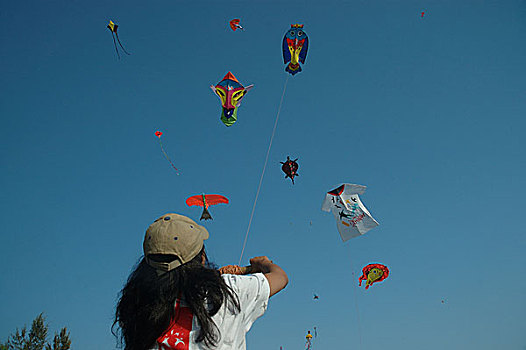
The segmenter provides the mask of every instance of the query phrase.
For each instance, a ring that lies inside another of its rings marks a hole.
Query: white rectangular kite
[[[341,237],[344,242],[350,239],[364,234],[371,229],[379,225],[379,224],[371,215],[367,209],[360,200],[359,195],[365,192],[366,186],[351,184],[342,184],[341,186],[327,193],[322,206],[322,211],[332,212],[337,222],[337,226]]]

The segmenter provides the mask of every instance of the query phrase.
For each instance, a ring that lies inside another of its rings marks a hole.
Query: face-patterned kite
[[[221,98],[222,108],[221,121],[228,127],[234,124],[237,120],[237,111],[243,97],[255,85],[250,85],[245,87],[239,83],[239,82],[231,72],[228,72],[223,79],[215,86],[210,86],[213,91]]]
[[[302,71],[302,69],[298,62],[305,63],[308,47],[308,39],[307,35],[303,30],[303,24],[292,24],[290,30],[285,35],[283,39],[283,55],[284,63],[290,62],[284,70],[292,75]]]
[[[342,185],[326,193],[326,197],[322,205],[322,211],[332,212],[337,222],[337,227],[341,237],[344,242],[350,239],[364,234],[373,228],[379,225],[377,221],[373,218],[361,201],[359,196],[365,192],[366,186],[351,184],[342,184]]]
[[[359,286],[361,286],[362,281],[366,279],[366,285],[365,289],[368,289],[373,283],[382,281],[387,278],[389,274],[389,270],[385,265],[379,264],[369,264],[362,269],[363,275],[359,279]]]

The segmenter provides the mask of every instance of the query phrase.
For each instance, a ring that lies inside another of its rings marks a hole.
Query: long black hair
[[[238,297],[222,279],[219,272],[213,264],[209,263],[203,246],[201,253],[187,263],[159,276],[156,270],[147,263],[144,257],[139,261],[122,290],[116,307],[115,318],[112,328],[112,332],[118,339],[120,345],[124,344],[124,350],[148,350],[168,328],[171,321],[175,316],[175,303],[178,298],[185,301],[201,326],[194,342],[202,342],[209,347],[216,346],[221,336],[218,328],[212,318],[225,302],[231,313],[239,313],[240,309]],[[159,255],[149,255],[148,258],[158,261],[166,261],[173,260],[175,256]],[[114,330],[116,325],[120,328],[120,332]]]

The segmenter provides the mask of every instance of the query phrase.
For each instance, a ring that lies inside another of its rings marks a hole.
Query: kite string
[[[240,256],[238,265],[241,265],[241,261],[243,257],[252,221],[256,206],[260,191],[265,172],[268,161],[269,156],[272,145],[280,114],[288,82],[290,75],[287,75],[282,94],[275,121],[269,144],[267,151],[263,169],[260,178],[259,183],[256,194],[251,213],[244,241],[241,254]]]
[[[353,278],[352,279],[353,281],[353,286],[352,286],[354,297],[355,306],[357,317],[358,329],[360,345],[360,349],[362,349],[362,335],[361,330],[360,313],[357,300],[356,286],[354,284],[356,282],[356,278],[352,262],[352,259],[350,259],[351,270]]]

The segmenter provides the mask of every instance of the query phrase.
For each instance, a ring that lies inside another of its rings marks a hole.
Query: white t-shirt
[[[246,350],[245,336],[256,319],[263,315],[267,307],[270,291],[270,287],[267,279],[261,272],[251,275],[236,275],[226,274],[222,275],[223,280],[234,292],[238,296],[240,305],[240,312],[234,315],[224,303],[212,319],[217,326],[221,334],[220,340],[214,350]],[[208,350],[203,341],[195,344],[195,339],[200,328],[197,319],[183,303],[176,305],[179,317],[176,322],[172,322],[166,333],[159,338],[157,342],[151,350]]]

